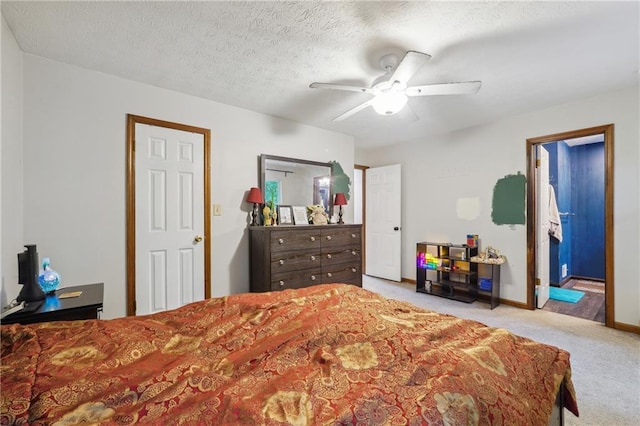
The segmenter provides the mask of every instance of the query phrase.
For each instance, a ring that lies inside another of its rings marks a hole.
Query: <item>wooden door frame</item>
[[[204,289],[205,299],[211,297],[211,254],[210,229],[210,129],[203,128],[140,116],[127,114],[126,157],[126,246],[127,290],[127,316],[134,316],[136,311],[136,266],[135,257],[136,251],[135,228],[136,209],[135,200],[135,126],[137,123],[167,128],[203,135],[204,143],[204,254]]]
[[[615,328],[614,293],[614,250],[613,197],[614,187],[613,183],[614,171],[614,123],[605,125],[526,139],[527,183],[527,309],[535,310],[535,284],[536,238],[535,234],[536,214],[535,159],[532,152],[534,145],[599,134],[604,134],[605,202],[605,302],[605,326]]]
[[[354,169],[362,170],[361,191],[362,197],[361,201],[362,215],[362,230],[361,235],[362,245],[361,268],[362,274],[366,274],[366,268],[365,270],[366,262],[366,197],[366,170],[370,167],[364,165],[354,164]]]

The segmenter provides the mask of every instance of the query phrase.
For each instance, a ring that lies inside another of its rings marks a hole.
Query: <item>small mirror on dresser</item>
[[[327,213],[331,218],[333,209],[331,184],[332,178],[332,170],[331,163],[318,162],[314,161],[262,154],[260,158],[260,171],[261,187],[265,202],[273,201],[274,205],[307,206],[313,204],[323,205]]]

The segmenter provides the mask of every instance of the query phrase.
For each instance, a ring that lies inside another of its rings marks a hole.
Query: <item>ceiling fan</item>
[[[407,86],[408,81],[413,77],[418,70],[431,56],[427,54],[415,51],[408,51],[399,63],[397,55],[391,54],[382,56],[380,60],[381,67],[385,70],[385,74],[374,80],[370,88],[339,84],[313,82],[309,87],[366,93],[373,95],[374,97],[335,118],[332,121],[341,121],[370,106],[380,115],[393,115],[400,111],[406,104],[409,97],[439,95],[472,94],[478,92],[481,86],[481,81],[456,82],[424,85],[420,86]]]

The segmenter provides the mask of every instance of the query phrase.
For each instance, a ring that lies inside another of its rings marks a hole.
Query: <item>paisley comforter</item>
[[[170,311],[144,316],[115,319],[2,326],[1,399],[0,424],[66,424],[91,423],[114,424],[210,424],[219,425],[262,424],[465,425],[470,424],[540,425],[548,422],[557,392],[564,381],[566,407],[577,415],[568,352],[468,320],[424,310],[407,303],[391,300],[352,285],[330,284],[272,293],[240,294],[198,302]]]

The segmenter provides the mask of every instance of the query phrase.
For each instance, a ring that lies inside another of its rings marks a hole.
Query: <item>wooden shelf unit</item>
[[[478,300],[478,264],[469,260],[478,254],[478,248],[448,243],[418,242],[416,253],[417,269],[416,292],[429,294],[469,303]]]
[[[469,303],[476,301],[488,303],[492,309],[499,305],[500,295],[500,265],[505,262],[505,258],[501,256],[497,259],[486,259],[478,256],[478,247],[445,243],[421,242],[417,244],[416,255],[417,269],[416,284],[416,291],[422,293],[429,294]]]

